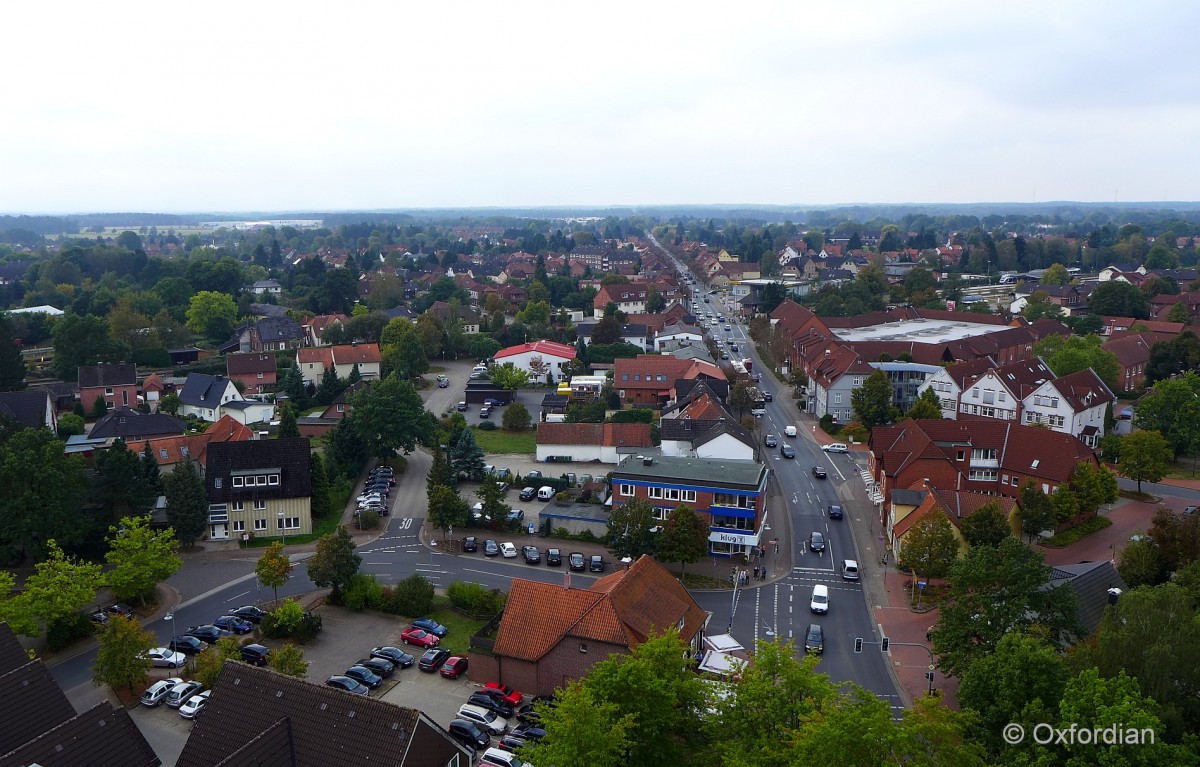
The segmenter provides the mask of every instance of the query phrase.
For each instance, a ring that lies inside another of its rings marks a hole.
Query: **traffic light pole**
[[[928,682],[928,694],[932,696],[934,679],[935,659],[931,648],[921,643],[907,643],[891,642],[890,638],[883,636],[879,642],[867,641],[862,637],[855,637],[854,652],[861,653],[864,644],[879,645],[881,653],[889,653],[891,646],[906,647],[918,647],[925,650],[929,655],[929,664],[925,675]]]

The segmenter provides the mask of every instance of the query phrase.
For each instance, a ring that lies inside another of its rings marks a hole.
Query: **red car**
[[[442,666],[439,673],[444,677],[451,679],[456,679],[467,671],[468,663],[467,657],[453,656],[448,659]]]
[[[402,632],[401,637],[402,644],[414,644],[424,648],[436,647],[439,643],[439,638],[435,635],[422,629],[411,627]]]
[[[520,705],[523,701],[523,697],[521,693],[506,685],[496,682],[487,682],[484,687],[484,691],[501,698],[514,706]]]

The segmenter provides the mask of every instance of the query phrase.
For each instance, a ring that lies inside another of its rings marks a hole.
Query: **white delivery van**
[[[817,614],[824,614],[828,612],[829,602],[828,587],[822,584],[818,584],[814,586],[810,602],[810,612]]]
[[[537,496],[539,500],[546,501],[552,500],[556,493],[553,487],[549,486],[542,486],[538,491]]]
[[[797,437],[797,428],[793,425],[789,425],[784,428],[784,433],[786,437]]]

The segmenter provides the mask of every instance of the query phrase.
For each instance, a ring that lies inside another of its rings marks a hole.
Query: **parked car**
[[[493,539],[487,539],[484,543],[484,554],[488,557],[494,557],[499,555],[500,551],[499,545]]]
[[[457,403],[456,410],[459,412],[465,412],[468,410],[468,406],[465,401],[461,401]]]
[[[183,666],[186,662],[186,657],[183,653],[174,651],[166,647],[156,647],[147,651],[147,655],[151,661],[154,667],[163,667],[173,669]]]
[[[327,678],[325,685],[354,694],[361,695],[368,695],[369,691],[366,686],[355,680],[343,675],[334,675]]]
[[[512,753],[521,748],[527,745],[527,741],[510,733],[499,739],[496,748]]]
[[[580,552],[571,552],[568,556],[569,570],[575,572],[583,572],[586,567],[584,555]]]
[[[134,612],[131,607],[123,603],[115,603],[104,608],[104,612],[105,612],[111,615],[120,615],[127,618],[134,618]]]
[[[242,660],[252,665],[259,666],[265,666],[269,662],[270,656],[270,649],[263,645],[254,643],[254,644],[243,645],[240,649],[240,653]]]
[[[358,660],[355,665],[364,667],[370,670],[375,674],[385,679],[391,676],[394,672],[396,667],[391,661],[382,658],[374,657],[371,657]]]
[[[485,398],[483,402],[484,405],[490,407],[501,407],[505,404],[499,400],[494,398]]]
[[[794,459],[796,455],[796,451],[792,446],[788,444],[781,445],[780,452],[781,456],[786,459]]]
[[[514,728],[513,733],[516,736],[526,740],[540,740],[545,737],[546,731],[539,726],[531,724],[521,724]]]
[[[398,668],[406,668],[412,666],[415,661],[414,656],[397,647],[391,646],[380,646],[372,649],[370,653],[370,657],[383,659],[390,662]]]
[[[526,564],[540,564],[541,558],[540,553],[536,546],[527,545],[522,548],[522,553]]]
[[[452,656],[444,662],[440,669],[441,676],[451,679],[456,679],[467,672],[468,666],[468,658],[460,656]]]
[[[778,446],[778,441],[775,435],[769,433],[765,438],[764,443],[767,448],[774,448]]]
[[[485,691],[476,691],[470,695],[467,702],[472,705],[476,705],[482,708],[493,711],[496,714],[507,719],[513,716],[514,710],[512,705],[500,697],[487,694]]]
[[[504,720],[491,711],[471,704],[463,704],[458,710],[456,718],[464,719],[472,722],[481,728],[495,736],[501,736],[507,732],[508,727]]]
[[[365,685],[370,689],[375,689],[379,687],[383,681],[382,677],[376,674],[368,668],[363,666],[355,665],[347,669],[344,673],[345,676]]]
[[[490,735],[473,722],[464,719],[456,718],[451,721],[447,729],[450,735],[457,740],[470,748],[481,749],[487,748],[491,741]]]
[[[818,466],[814,466],[812,469],[812,474],[814,478],[821,479],[826,479],[827,475],[826,470],[822,467]]]
[[[187,655],[193,655],[203,651],[207,647],[205,643],[193,636],[176,636],[168,643],[167,648],[173,651]]]
[[[436,380],[438,388],[449,388],[449,380],[447,376],[443,375],[438,375]]]
[[[843,443],[833,443],[822,446],[822,450],[833,453],[847,453],[848,449],[847,445]]]
[[[538,479],[542,478],[543,474],[540,470],[532,470],[525,474],[525,479]]]
[[[176,686],[183,683],[183,679],[175,677],[170,677],[153,683],[141,696],[141,704],[148,707],[153,707],[157,706],[163,702],[170,691]]]
[[[220,629],[226,630],[235,634],[246,634],[253,630],[253,624],[246,620],[230,615],[223,615],[213,621],[213,625]]]
[[[808,550],[819,553],[824,551],[826,546],[825,540],[823,534],[817,531],[813,531],[808,542]]]
[[[560,550],[557,548],[549,548],[546,552],[545,562],[547,566],[560,567],[562,563],[562,558]]]
[[[532,487],[525,487],[520,492],[518,497],[520,501],[532,501],[536,495],[536,488]]]
[[[805,651],[817,654],[823,654],[824,645],[823,640],[823,631],[820,624],[810,624],[806,633],[805,646]]]
[[[829,519],[843,519],[843,508],[839,505],[834,504],[828,507],[828,515]]]
[[[505,542],[500,544],[500,550],[503,558],[515,558],[518,553],[514,544],[510,542]]]
[[[254,624],[259,624],[263,618],[267,615],[267,611],[253,605],[246,605],[237,608],[229,612],[229,614],[243,619],[249,621]]]
[[[97,629],[101,629],[105,627],[109,621],[109,614],[101,610],[93,612],[88,617]]]
[[[184,681],[174,686],[167,694],[163,702],[169,707],[179,709],[190,697],[203,691],[204,685],[198,681],[192,680],[190,681]]]
[[[524,514],[523,510],[512,508],[506,515],[506,521],[510,523],[521,521],[523,518]]]
[[[591,555],[589,562],[589,572],[604,572],[605,567],[602,556],[600,555]]]
[[[495,681],[489,681],[484,686],[484,692],[488,694],[498,694],[506,701],[514,706],[520,705],[523,700],[523,695],[511,687]]]
[[[180,716],[186,719],[194,719],[200,714],[211,696],[212,690],[206,690],[198,694],[192,696],[180,706],[179,710]]]
[[[414,644],[421,647],[427,648],[436,647],[439,643],[439,638],[435,635],[422,629],[411,627],[401,633],[401,640],[403,644]]]
[[[438,670],[449,659],[450,655],[448,651],[436,648],[432,648],[425,652],[418,663],[418,667],[420,670],[432,673]]]
[[[496,747],[492,747],[487,749],[481,757],[480,765],[483,767],[523,767],[528,763],[523,761],[514,754],[508,751]]]
[[[428,617],[424,617],[412,621],[412,626],[422,629],[431,633],[438,637],[439,639],[445,637],[449,630],[443,625]]]
[[[490,419],[491,411],[491,407],[485,406],[480,409],[479,418],[485,420]]]
[[[475,536],[467,536],[462,543],[462,551],[466,553],[472,553],[478,550],[477,540]]]

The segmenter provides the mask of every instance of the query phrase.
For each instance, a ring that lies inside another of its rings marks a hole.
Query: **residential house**
[[[1053,430],[1074,435],[1094,450],[1105,433],[1107,407],[1115,401],[1113,393],[1092,369],[1089,368],[1048,381],[1023,398],[1023,422],[1027,424],[1044,425]]]
[[[1054,378],[1053,372],[1039,357],[1033,360],[1016,362],[986,370],[967,381],[960,395],[956,413],[952,418],[963,416],[974,416],[1004,420],[1021,420],[1021,403],[1028,394]]]
[[[151,439],[135,440],[126,440],[128,449],[140,455],[148,445],[161,471],[169,471],[185,461],[195,462],[203,475],[207,462],[207,449],[210,443],[248,441],[255,438],[255,433],[247,426],[239,422],[229,415],[224,415],[202,433],[179,436],[155,437]]]
[[[1175,336],[1182,332],[1187,327],[1184,323],[1153,320],[1145,320],[1129,317],[1119,317],[1105,316],[1101,318],[1104,324],[1098,334],[1107,338],[1114,338],[1132,331],[1135,325],[1141,330]]]
[[[274,411],[274,406],[268,403],[247,401],[228,377],[194,373],[190,373],[178,394],[181,404],[180,415],[193,416],[205,421],[214,422],[226,415],[243,424],[269,421]]]
[[[1147,270],[1143,264],[1129,263],[1110,265],[1099,271],[1099,282],[1105,282],[1120,278],[1123,275],[1133,274],[1144,275]]]
[[[494,359],[496,364],[512,363],[516,368],[526,371],[530,376],[531,380],[539,382],[545,380],[552,382],[561,380],[563,376],[562,368],[577,356],[575,346],[544,340],[539,340],[509,347],[496,353]]]
[[[266,352],[249,352],[245,353],[231,353],[226,356],[228,378],[236,384],[241,384],[240,390],[244,393],[260,394],[275,391],[277,380],[276,358],[274,353]]]
[[[109,410],[118,407],[132,407],[137,405],[137,374],[136,365],[132,363],[110,363],[88,366],[79,366],[78,377],[80,401],[86,412],[93,412],[97,399],[102,399]]]
[[[622,284],[602,285],[593,300],[593,315],[598,319],[603,317],[605,308],[610,302],[615,304],[618,310],[627,313],[642,313],[647,311],[646,306],[650,285],[643,283],[628,283]]]
[[[902,554],[904,543],[911,539],[908,534],[922,521],[940,513],[951,522],[954,534],[959,543],[960,555],[966,553],[968,544],[961,531],[962,520],[986,505],[996,503],[1015,536],[1021,535],[1018,499],[1011,497],[991,495],[983,493],[927,486],[920,489],[921,501],[912,511],[897,519],[890,516],[885,527],[888,532],[888,545],[897,561]]]
[[[1119,362],[1118,385],[1122,391],[1130,392],[1142,388],[1145,384],[1145,371],[1148,363],[1153,342],[1146,337],[1151,334],[1141,333],[1132,333],[1108,340],[1103,343],[1102,348],[1113,354]]]
[[[220,346],[218,351],[223,354],[234,352],[256,352],[295,349],[302,345],[306,337],[305,331],[291,317],[267,317],[256,320],[244,322],[235,329],[229,340]]]
[[[317,437],[325,435],[341,420],[346,416],[350,409],[349,403],[353,396],[365,389],[369,384],[365,381],[359,381],[350,385],[334,397],[330,404],[320,415],[301,417],[297,419],[298,430],[303,437]]]
[[[766,484],[768,473],[765,465],[754,462],[667,456],[638,458],[634,456],[625,459],[612,474],[613,507],[638,499],[649,501],[654,507],[654,518],[664,522],[675,507],[684,503],[703,516],[709,528],[709,553],[715,556],[730,556],[749,553],[751,548],[760,544],[766,516]]]
[[[158,437],[184,435],[187,423],[180,419],[165,413],[146,414],[132,408],[122,407],[115,409],[96,421],[88,435],[94,439],[122,439],[127,443],[136,440],[152,439]]]
[[[310,681],[236,661],[227,661],[221,670],[202,715],[196,718],[176,763],[180,767],[325,767],[329,765],[372,765],[376,767],[471,767],[472,754],[425,713],[368,696],[356,696]]]
[[[1127,587],[1111,559],[1074,564],[1053,566],[1048,580],[1043,589],[1063,587],[1069,588],[1075,594],[1076,619],[1083,632],[1077,639],[1085,639],[1095,634],[1108,606],[1116,603]]]
[[[310,443],[306,438],[209,443],[205,476],[206,493],[209,504],[209,539],[214,540],[243,540],[244,534],[259,537],[280,537],[286,534],[301,535],[312,533]]]
[[[349,322],[349,318],[342,314],[335,313],[315,316],[305,322],[302,327],[305,334],[305,346],[325,346],[324,335],[327,329],[335,325],[343,327]]]
[[[1172,310],[1177,305],[1181,305],[1185,308],[1188,318],[1188,324],[1195,324],[1200,322],[1200,291],[1190,291],[1177,294],[1161,293],[1152,297],[1150,301],[1150,308],[1151,318],[1160,321],[1167,321]]]
[[[676,358],[668,355],[643,354],[631,359],[623,358],[614,359],[614,387],[623,401],[637,405],[649,405],[660,406],[666,404],[677,379],[704,377],[725,380],[725,374],[717,367],[708,363]]]
[[[730,418],[703,419],[681,418],[664,418],[659,422],[660,438],[660,451],[663,456],[736,461],[753,461],[758,456],[754,436],[737,422]]]
[[[94,765],[121,765],[125,767],[156,767],[162,763],[125,708],[115,707],[107,698],[78,713],[43,661],[30,658],[7,623],[0,623],[0,700],[4,713],[4,726],[0,730],[0,765],[7,767],[42,765],[49,767],[90,767]]]
[[[703,331],[694,326],[679,323],[675,323],[654,334],[653,349],[660,352],[689,345],[704,346],[704,340]]]
[[[161,399],[168,391],[167,385],[158,373],[152,373],[144,379],[141,385],[141,394],[142,400],[152,412],[157,412],[159,403]]]
[[[621,332],[620,342],[627,343],[637,347],[643,351],[648,351],[650,346],[648,338],[650,331],[646,325],[635,323],[627,323],[621,326]],[[594,331],[599,322],[594,320],[581,323],[576,326],[577,337],[583,339],[585,345],[591,345]]]
[[[18,424],[23,428],[47,428],[53,433],[57,433],[57,425],[54,404],[49,393],[43,389],[30,389],[32,390],[0,392],[0,419],[8,419]]]
[[[464,333],[468,335],[478,334],[480,329],[480,314],[470,307],[459,305],[453,305],[443,301],[436,301],[429,307],[428,312],[438,319],[443,328],[451,328],[455,322],[461,322]]]
[[[627,567],[602,577],[585,589],[571,588],[567,579],[566,586],[514,577],[493,643],[482,637],[473,637],[469,659],[472,678],[493,679],[529,693],[550,695],[566,683],[586,676],[595,664],[617,654],[627,654],[654,635],[675,628],[693,655],[699,650],[709,616],[673,576],[650,556],[643,556]]]
[[[381,373],[381,355],[378,343],[353,343],[341,345],[305,348],[297,351],[297,361],[305,384],[319,385],[326,370],[333,366],[340,380],[347,380],[357,364],[361,380],[374,380],[379,378]]]
[[[244,287],[244,289],[256,295],[267,295],[280,296],[283,291],[282,285],[277,281],[273,279],[262,279]]]
[[[932,389],[940,399],[943,419],[956,419],[962,391],[979,376],[997,366],[991,357],[985,356],[974,360],[963,362],[945,367],[933,375],[919,388],[918,395],[926,389]]]
[[[1019,486],[1030,479],[1046,494],[1069,481],[1079,463],[1099,464],[1094,451],[1072,435],[1007,420],[980,419],[968,422],[943,420],[909,420],[894,425],[874,428],[870,439],[869,472],[877,485],[876,498],[886,511],[892,490],[918,487],[927,480],[931,487],[946,488],[1019,498]]]
[[[595,461],[616,465],[626,456],[652,447],[651,425],[647,423],[584,423],[545,422],[537,424],[537,441],[536,452],[538,461],[579,462]]]

